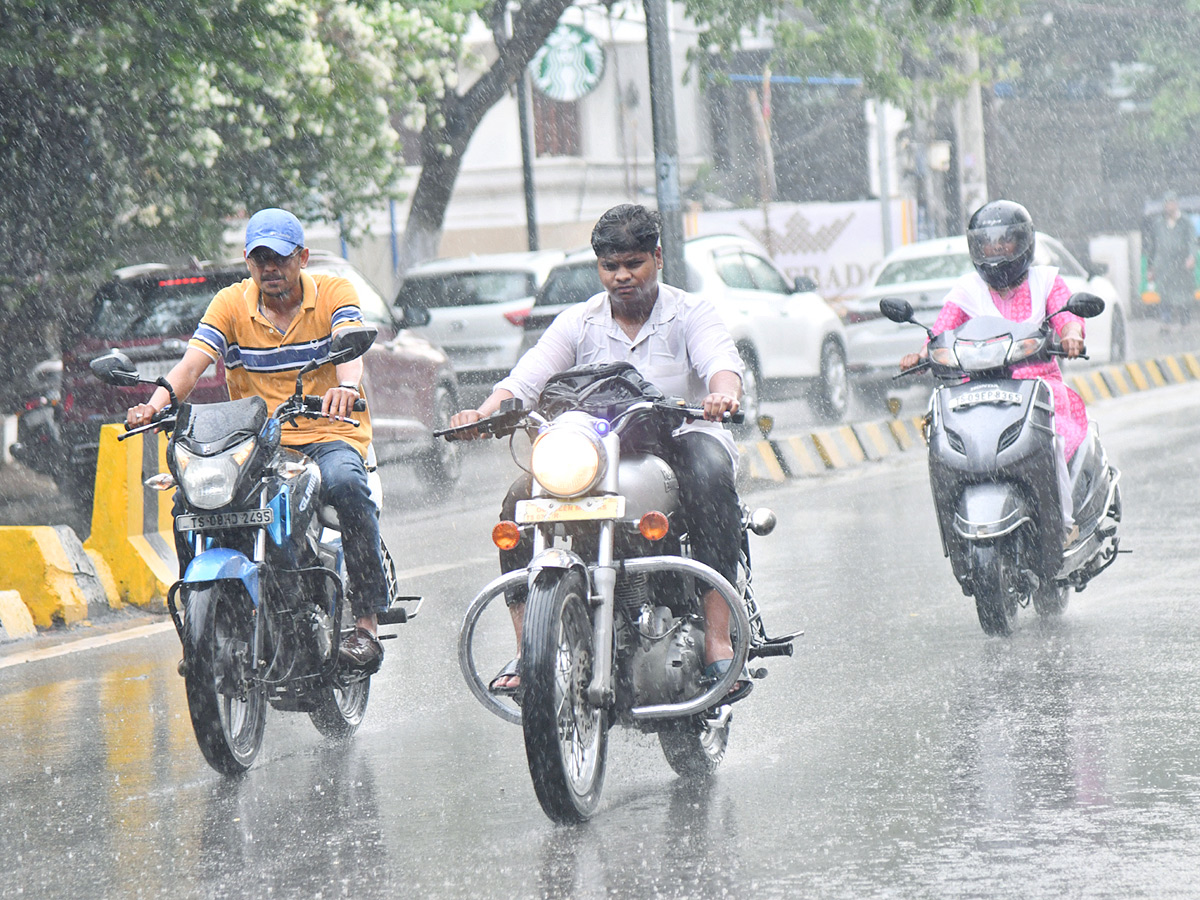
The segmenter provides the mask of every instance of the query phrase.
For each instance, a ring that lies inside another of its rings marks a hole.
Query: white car
[[[911,325],[894,323],[880,315],[879,299],[890,296],[905,299],[912,305],[917,321],[931,327],[943,306],[946,294],[955,280],[973,270],[965,235],[915,243],[896,249],[884,259],[872,284],[862,294],[839,304],[848,339],[848,366],[852,377],[863,386],[878,385],[897,373],[900,359],[906,353],[919,351],[924,339],[922,332]],[[1039,231],[1036,235],[1033,265],[1054,265],[1072,292],[1086,291],[1101,297],[1107,305],[1103,314],[1086,322],[1086,345],[1089,359],[1099,362],[1122,361],[1128,352],[1128,310],[1110,281],[1098,272],[1089,272],[1055,239]]]
[[[757,418],[760,395],[777,396],[806,393],[815,413],[826,421],[841,421],[849,403],[845,330],[831,306],[812,290],[812,283],[803,278],[797,286],[773,264],[763,249],[749,239],[728,235],[696,237],[684,243],[688,290],[710,298],[731,332],[745,365],[743,406],[748,424]],[[527,319],[523,349],[533,345],[558,312],[603,291],[594,254],[588,250],[572,254],[553,270],[535,300],[533,311]]]
[[[450,358],[460,381],[467,383],[486,383],[495,381],[507,374],[517,360],[525,321],[533,305],[533,298],[554,265],[562,261],[565,255],[561,250],[507,253],[435,260],[415,266],[409,270],[393,304],[396,309],[415,306],[426,308],[430,313],[430,324],[412,331],[441,347]]]

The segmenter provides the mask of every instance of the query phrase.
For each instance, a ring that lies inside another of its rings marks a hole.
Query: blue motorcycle
[[[302,453],[279,445],[282,428],[299,418],[334,418],[321,412],[321,397],[303,394],[303,377],[312,371],[362,356],[376,338],[374,328],[342,330],[333,338],[329,357],[307,363],[297,374],[294,394],[270,414],[262,397],[199,405],[179,403],[166,378],[142,379],[127,356],[116,351],[91,362],[95,375],[113,385],[157,384],[170,392],[170,402],[152,422],[119,437],[156,430],[171,431],[167,454],[169,472],[149,478],[146,485],[161,490],[179,489],[175,519],[176,544],[187,569],[168,592],[167,603],[184,651],[179,670],[184,679],[190,715],[199,747],[212,768],[227,775],[248,770],[262,745],[267,707],[308,713],[319,732],[333,738],[349,738],[364,718],[372,673],[341,664],[337,647],[355,624],[345,592],[345,567],[336,510],[319,503],[321,476],[317,464]],[[422,598],[398,595],[393,560],[383,546],[391,607],[379,615],[380,625],[400,624],[416,616]],[[377,475],[368,461],[376,504],[380,495]]]

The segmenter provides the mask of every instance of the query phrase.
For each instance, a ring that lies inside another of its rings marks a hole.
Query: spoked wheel
[[[1017,610],[1017,597],[1006,589],[1007,583],[1003,549],[991,544],[978,544],[973,551],[973,564],[975,584],[974,594],[978,618],[983,631],[990,636],[1006,636],[1010,634]]]
[[[1070,593],[1070,585],[1057,585],[1052,582],[1041,585],[1038,590],[1033,593],[1032,600],[1036,612],[1043,617],[1050,617],[1061,616],[1065,611],[1068,605]]]
[[[548,571],[539,576],[529,593],[525,611],[522,644],[522,682],[524,686],[522,721],[529,769],[537,797],[545,813],[557,823],[583,822],[593,814],[599,802],[605,776],[608,722],[605,711],[589,702],[586,691],[592,676],[595,651],[584,580],[578,572]]]
[[[714,774],[724,757],[728,744],[732,716],[727,707],[719,707],[711,711],[712,718],[707,714],[697,716],[683,722],[678,730],[665,730],[658,733],[660,743],[667,761],[679,776],[705,776]]]
[[[184,625],[185,687],[192,724],[201,751],[211,766],[222,774],[238,774],[249,768],[260,749],[265,725],[267,702],[261,687],[250,679],[250,661],[252,656],[253,622],[249,601],[213,585],[190,593],[186,601],[187,612]]]
[[[339,681],[323,689],[325,694],[314,709],[310,711],[310,719],[321,734],[332,739],[347,739],[351,737],[363,720],[368,702],[370,683],[370,676],[361,676],[346,682]]]

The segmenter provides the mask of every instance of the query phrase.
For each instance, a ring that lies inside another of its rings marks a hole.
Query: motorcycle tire
[[[1035,609],[1039,616],[1045,618],[1061,616],[1067,609],[1070,593],[1070,585],[1058,585],[1050,582],[1043,585],[1033,593],[1032,600]]]
[[[364,718],[369,696],[370,680],[368,676],[345,682],[336,682],[322,689],[322,695],[309,714],[314,725],[324,737],[339,740],[347,740],[352,737]]]
[[[253,643],[253,616],[249,600],[217,584],[189,591],[183,600],[186,610],[183,638],[186,695],[196,740],[205,758],[214,769],[226,775],[240,774],[249,768],[260,750],[265,726],[267,702],[263,689],[249,678],[249,657]]]
[[[523,690],[522,722],[528,765],[537,797],[546,815],[557,823],[578,823],[586,820],[597,810],[606,770],[608,719],[606,710],[592,705],[587,696],[596,651],[585,582],[578,571],[547,570],[540,574],[530,590],[524,613],[521,674]]]
[[[1005,589],[1005,570],[1004,548],[991,544],[977,544],[973,550],[972,568],[975,588],[974,595],[979,622],[986,635],[993,636],[1007,636],[1011,634],[1017,610],[1017,598]]]
[[[718,725],[704,714],[681,723],[682,728],[675,730],[665,730],[658,733],[659,740],[667,762],[678,775],[685,777],[707,776],[715,773],[725,755],[728,744],[732,716],[726,717],[722,725]]]

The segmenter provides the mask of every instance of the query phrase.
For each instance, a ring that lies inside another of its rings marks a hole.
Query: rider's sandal
[[[496,684],[499,680],[519,676],[519,658],[514,658],[507,663],[493,678],[488,685],[488,692],[498,696],[516,696],[520,689],[520,684],[500,686]]]
[[[745,697],[752,691],[754,686],[747,668],[743,667],[740,677],[718,705],[724,705],[731,704]],[[713,662],[707,665],[704,670],[704,682],[709,685],[714,684],[724,676],[732,662],[731,658]]]
[[[383,647],[377,636],[365,628],[360,626],[341,643],[339,650],[339,656],[342,662],[368,674],[373,674],[380,668],[384,653]]]

